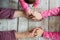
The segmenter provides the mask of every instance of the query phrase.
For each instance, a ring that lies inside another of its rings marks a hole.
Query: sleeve
[[[11,30],[13,31],[0,31],[0,40],[16,40],[15,34],[15,30]]]
[[[19,0],[20,3],[22,7],[25,12],[28,12],[29,10],[28,4],[23,0]]]
[[[60,40],[60,32],[46,32],[46,30],[43,34],[43,37],[46,38],[51,39]]]
[[[60,16],[60,7],[52,9],[49,10],[43,11],[41,13],[43,19],[49,16]]]
[[[11,9],[7,8],[9,9],[5,8],[0,8],[0,19],[12,19],[15,11],[15,9]]]
[[[36,0],[36,2],[32,5],[35,7],[39,5],[40,4],[40,0]]]

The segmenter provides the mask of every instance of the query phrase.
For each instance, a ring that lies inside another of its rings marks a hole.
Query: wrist
[[[28,37],[33,37],[33,34],[29,32]]]

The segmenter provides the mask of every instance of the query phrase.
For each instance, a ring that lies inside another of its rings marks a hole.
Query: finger
[[[41,29],[43,28],[39,27],[37,27]]]
[[[39,27],[35,28],[34,27],[33,34],[37,32],[36,31],[40,29]]]
[[[31,18],[35,17],[33,15],[29,15],[30,19]]]
[[[33,20],[37,18],[34,18],[36,17],[32,18]]]
[[[36,18],[34,17],[31,19],[36,20]]]
[[[38,27],[36,28],[35,28],[32,35],[34,35],[35,38],[37,35],[37,31],[41,29]]]
[[[36,30],[35,28],[33,31],[33,35],[36,31]]]
[[[41,27],[38,27],[34,29],[38,30],[41,29],[39,28]]]
[[[34,29],[32,33],[33,37],[37,36],[36,29]]]
[[[34,19],[37,21],[42,21],[40,19],[36,18]]]
[[[30,16],[32,13],[29,13]]]
[[[32,20],[36,21],[40,21],[38,20],[34,17],[33,19],[32,17]]]
[[[39,29],[39,27],[35,28],[38,29]]]

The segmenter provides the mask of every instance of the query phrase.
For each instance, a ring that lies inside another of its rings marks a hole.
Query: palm
[[[35,16],[32,18],[36,20],[41,20],[42,18],[41,14],[37,12],[35,12],[31,15]]]

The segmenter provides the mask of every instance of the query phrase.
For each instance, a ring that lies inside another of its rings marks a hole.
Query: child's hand
[[[27,17],[30,17],[28,16],[32,14],[32,10],[30,8],[26,13]]]
[[[36,12],[32,13],[33,17],[31,18],[34,20],[41,20],[42,19],[42,15],[40,13]]]
[[[38,6],[32,6],[36,12],[38,10]]]
[[[37,36],[42,36],[44,31],[40,28],[41,29],[36,30]]]
[[[34,20],[41,20],[42,18],[41,14],[40,13],[36,11],[30,10],[31,11],[27,12],[26,16],[27,14],[27,18],[30,18]]]

